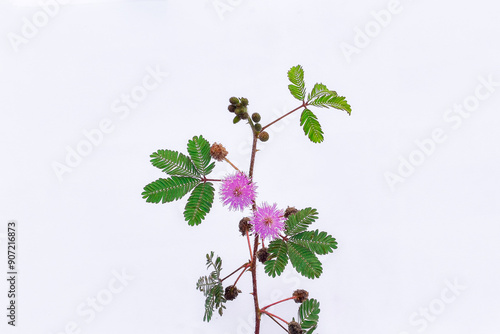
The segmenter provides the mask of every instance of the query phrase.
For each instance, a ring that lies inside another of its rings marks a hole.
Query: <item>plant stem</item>
[[[249,235],[248,228],[246,232],[246,233],[248,244],[250,256],[251,259],[253,259],[253,256],[251,246]]]
[[[225,161],[229,163],[232,167],[238,171],[240,171],[233,163],[226,158],[224,158]]]
[[[280,303],[283,302],[294,299],[296,298],[292,296],[292,297],[287,298],[276,302],[268,305],[262,308],[261,307],[261,311],[265,310],[267,308]]]
[[[270,316],[268,317],[272,320],[283,329],[288,333],[290,332],[274,318]]]
[[[240,278],[245,272],[247,268],[246,266],[244,269],[237,278],[233,285],[234,286],[236,286],[237,283]]]
[[[289,323],[285,320],[281,318],[280,317],[273,314],[267,311],[263,310],[261,310],[261,313],[267,314],[268,316],[276,318],[286,323],[287,324]]]
[[[260,327],[261,315],[259,307],[257,285],[256,262],[256,256],[259,244],[259,239],[258,235],[255,235],[254,240],[254,248],[250,267],[252,275],[252,282],[253,290],[252,294],[254,299],[255,317],[255,330],[254,334],[260,334]],[[253,174],[255,161],[255,157],[257,150],[257,141],[258,139],[257,134],[252,126],[253,140],[249,171],[249,178],[253,179]],[[252,206],[252,210],[256,211],[257,207],[254,201]]]
[[[249,266],[249,263],[246,263],[244,264],[230,274],[222,279],[221,278],[221,282],[228,278],[240,270],[245,267],[245,268]]]
[[[270,123],[263,127],[261,131],[263,131],[268,127],[282,119],[291,114],[297,110],[303,107],[306,108],[308,104],[307,102],[303,101],[303,104],[300,106],[294,109],[286,114],[282,116]]]
[[[201,180],[204,182],[212,181],[215,182],[219,182],[223,180],[219,179],[209,179],[205,178]]]

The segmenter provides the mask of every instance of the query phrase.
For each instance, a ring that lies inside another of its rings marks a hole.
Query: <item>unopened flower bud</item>
[[[233,120],[233,124],[235,124],[239,122],[240,121],[240,117],[239,116],[235,116]]]
[[[287,207],[287,209],[285,211],[284,215],[285,219],[288,219],[289,216],[297,213],[299,211],[294,207]]]
[[[244,107],[237,107],[235,108],[235,112],[237,115],[241,115],[245,113],[246,111]]]
[[[259,122],[261,119],[261,117],[259,113],[253,113],[252,116],[252,120],[255,122]]]
[[[251,230],[250,218],[246,217],[245,217],[241,219],[239,223],[239,231],[241,232],[242,236],[245,236],[247,232]]]
[[[240,100],[243,106],[247,106],[249,102],[247,98],[242,97]]]
[[[262,125],[260,123],[256,123],[255,126],[256,131],[260,132],[262,129]]]
[[[288,323],[288,329],[290,334],[302,334],[303,332],[302,328],[301,328],[300,324],[295,321],[292,321]]]
[[[266,247],[264,247],[259,250],[258,249],[257,256],[258,260],[262,263],[265,263],[267,260],[269,256],[269,253]]]
[[[239,115],[240,118],[243,119],[248,119],[249,117],[248,113],[247,112],[243,112],[245,113]]]
[[[241,291],[237,289],[237,287],[233,285],[226,287],[224,296],[226,300],[234,300],[238,295]]]
[[[259,139],[264,142],[268,141],[269,137],[269,134],[265,131],[261,132],[259,135]]]
[[[229,100],[230,103],[234,105],[237,105],[235,104],[239,103],[239,99],[235,97],[231,97]]]
[[[296,298],[294,299],[296,303],[301,303],[308,299],[309,294],[306,290],[301,289],[295,290],[292,296]]]
[[[237,108],[233,105],[229,105],[228,108],[229,111],[231,112],[235,112],[235,108]]]
[[[218,161],[222,161],[227,156],[228,152],[222,144],[215,143],[211,146],[210,150],[210,154],[212,158]]]

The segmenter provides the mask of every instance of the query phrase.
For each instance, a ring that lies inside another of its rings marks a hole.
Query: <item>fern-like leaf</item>
[[[265,266],[264,270],[268,275],[273,277],[280,276],[283,272],[288,262],[287,247],[286,243],[281,239],[275,239],[269,244],[268,249],[269,255],[270,253],[270,258],[265,262]]]
[[[197,289],[203,292],[206,298],[205,303],[205,311],[203,320],[209,322],[213,315],[214,310],[217,309],[219,314],[222,315],[225,308],[224,304],[226,300],[224,296],[224,289],[220,277],[222,266],[222,260],[218,255],[214,262],[214,252],[211,253],[206,255],[207,259],[207,269],[213,266],[214,270],[207,276],[201,277],[196,284]]]
[[[305,231],[309,225],[317,219],[318,219],[318,213],[316,209],[310,208],[306,208],[298,211],[297,213],[290,215],[285,223],[286,224],[285,229],[285,235],[292,236],[301,232]]]
[[[327,254],[333,252],[333,249],[337,249],[337,243],[335,239],[330,235],[325,232],[319,232],[319,229],[314,231],[307,231],[297,234],[290,238],[290,242],[292,242],[307,248],[313,252],[317,254],[322,255]]]
[[[316,83],[313,88],[311,92],[308,94],[307,101],[308,103],[312,100],[317,98],[321,96],[328,95],[336,94],[336,92],[332,91],[329,90],[324,84],[320,83]]]
[[[190,226],[199,225],[211,209],[214,198],[214,188],[211,182],[207,182],[198,185],[193,191],[190,196],[186,204],[184,214],[185,219]]]
[[[187,149],[190,156],[193,162],[197,169],[202,175],[206,175],[210,174],[214,167],[216,163],[211,163],[210,148],[210,144],[202,135],[196,136],[192,139],[188,141]]]
[[[188,157],[181,153],[175,151],[167,150],[159,150],[151,155],[151,163],[156,167],[160,169],[164,172],[168,174],[173,176],[200,177],[200,174],[194,165]]]
[[[323,132],[315,114],[308,109],[304,109],[301,116],[300,120],[300,124],[303,128],[304,132],[312,142],[317,143],[321,143],[324,139]]]
[[[327,108],[332,107],[337,109],[346,111],[350,116],[351,112],[351,106],[347,103],[346,98],[342,96],[338,96],[336,92],[330,90],[330,94],[322,94],[313,100],[308,102],[308,104],[313,106]]]
[[[320,277],[322,273],[322,264],[318,259],[315,254],[308,249],[300,245],[293,243],[287,243],[288,254],[290,261],[293,266],[299,273],[308,278],[312,279]]]
[[[188,177],[182,177],[172,176],[171,178],[165,179],[161,178],[145,186],[142,195],[146,200],[146,202],[155,203],[159,203],[160,201],[163,203],[170,202],[177,200],[181,198],[185,195],[198,184],[200,183],[200,180]]]
[[[296,66],[291,68],[288,72],[288,77],[291,83],[288,87],[292,95],[297,99],[302,101],[305,97],[305,91],[304,72],[302,66],[298,65]]]
[[[316,329],[319,319],[320,307],[320,303],[315,299],[309,299],[304,301],[299,308],[298,313],[298,318],[300,325],[303,330],[307,330],[306,334],[312,333]]]

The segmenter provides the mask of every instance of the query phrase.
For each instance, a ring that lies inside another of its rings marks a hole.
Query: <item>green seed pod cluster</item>
[[[242,98],[232,97],[229,99],[230,105],[228,106],[228,110],[233,113],[237,114],[238,121],[234,118],[233,122],[235,125],[239,120],[244,119],[248,119],[249,117],[247,110],[248,103],[248,99],[243,97]]]

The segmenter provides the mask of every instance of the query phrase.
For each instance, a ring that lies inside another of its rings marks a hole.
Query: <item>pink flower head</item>
[[[257,186],[242,172],[237,172],[236,174],[226,177],[222,182],[220,190],[220,197],[223,205],[229,205],[229,208],[233,210],[239,210],[243,211],[244,208],[250,206],[255,199]]]
[[[270,205],[264,202],[254,213],[254,217],[250,222],[253,226],[255,232],[263,239],[268,237],[272,240],[278,237],[279,233],[283,230],[285,221],[284,214],[283,210],[278,209],[276,204]]]

